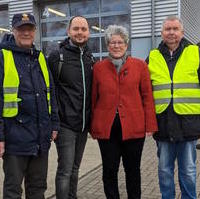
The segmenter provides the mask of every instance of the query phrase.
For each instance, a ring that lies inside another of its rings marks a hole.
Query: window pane
[[[43,53],[44,51],[45,55],[49,56],[50,53],[54,50],[60,49],[59,48],[59,43],[61,42],[57,41],[47,41],[49,42],[44,42],[42,43],[43,49]]]
[[[101,11],[102,12],[117,11],[127,11],[129,8],[129,0],[102,0]]]
[[[87,19],[89,25],[90,31],[90,33],[99,33],[100,32],[99,23],[99,18],[89,18],[91,19]]]
[[[9,29],[9,20],[8,13],[8,9],[7,5],[2,5],[4,6],[0,6],[0,40],[3,38],[4,34],[10,32]]]
[[[107,49],[105,45],[103,36],[104,31],[109,25],[113,24],[125,26],[127,28],[129,28],[130,22],[129,10],[130,8],[129,4],[129,0],[64,0],[61,1],[45,1],[41,6],[41,10],[42,26],[42,37],[52,37],[47,40],[52,39],[54,41],[44,42],[42,43],[45,51],[46,51],[48,55],[50,51],[58,46],[56,40],[60,38],[53,38],[62,36],[61,37],[66,35],[66,30],[67,24],[69,17],[77,15],[81,15],[86,16],[88,21],[91,35],[91,37],[88,42],[88,44],[95,56],[100,58],[107,55]],[[102,41],[100,38],[102,37]],[[64,16],[61,15],[64,14]]]
[[[121,25],[127,28],[128,30],[129,28],[129,18],[128,14],[126,15],[120,15],[114,16],[102,17],[102,28],[105,29],[110,25],[116,24],[117,25]]]
[[[42,19],[49,18],[58,18],[56,17],[60,18],[70,16],[69,9],[69,7],[67,3],[55,3],[57,4],[52,4],[44,5],[41,10],[41,17]]]
[[[101,42],[102,40],[102,52],[107,52],[107,47],[105,43],[105,37],[102,37]]]
[[[99,56],[97,56],[96,58],[95,56],[95,61],[97,61],[101,60]]]
[[[66,32],[67,22],[63,21],[63,22],[47,23],[43,23],[42,26],[42,35],[43,37],[56,36],[65,36],[66,34]]]
[[[76,1],[71,1],[70,4],[70,12],[71,16],[80,15],[97,14],[99,11],[99,5],[98,0],[85,0],[79,1],[81,0],[74,0]]]
[[[95,37],[97,38],[90,38],[88,42],[88,45],[92,52],[93,53],[99,53],[100,49],[99,44],[99,37]]]

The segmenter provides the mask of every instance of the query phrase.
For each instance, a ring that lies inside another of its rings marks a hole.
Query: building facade
[[[166,16],[172,15],[176,15],[181,17],[183,21],[185,30],[185,37],[192,42],[196,43],[200,41],[200,0],[118,0],[19,0],[0,0],[0,38],[7,32],[9,32],[11,27],[10,25],[13,14],[18,13],[33,13],[36,17],[38,23],[36,43],[37,47],[39,47],[48,55],[52,49],[58,48],[59,44],[66,36],[66,26],[71,16],[80,15],[84,16],[88,19],[90,27],[91,37],[89,44],[95,57],[102,58],[108,55],[104,40],[104,31],[107,26],[111,24],[116,24],[126,26],[130,32],[129,53],[134,56],[142,58],[146,58],[150,50],[158,45],[161,40],[160,32],[162,22]]]

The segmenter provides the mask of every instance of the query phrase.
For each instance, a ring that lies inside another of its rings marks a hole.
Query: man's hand
[[[5,142],[0,142],[0,158],[2,158],[4,154],[5,150]]]
[[[55,141],[57,138],[58,131],[52,131],[51,141]]]

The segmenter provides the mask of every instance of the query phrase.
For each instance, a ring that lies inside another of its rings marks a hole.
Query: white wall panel
[[[154,8],[152,11],[152,0],[132,0],[131,3],[131,36],[132,38],[145,37],[151,37],[152,33],[152,21],[154,20],[154,31],[156,36],[160,36],[161,27],[162,21],[167,17],[165,16],[174,15],[178,15],[178,1],[176,0],[154,0]],[[154,19],[151,17],[154,16]]]

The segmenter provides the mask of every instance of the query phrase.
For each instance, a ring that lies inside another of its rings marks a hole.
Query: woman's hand
[[[52,131],[52,134],[51,141],[55,141],[57,138],[58,131]]]
[[[2,158],[4,154],[5,150],[5,142],[0,142],[0,158]]]
[[[153,135],[155,133],[153,132],[146,132],[146,136],[148,136],[148,137]]]

